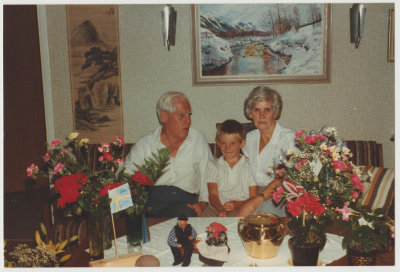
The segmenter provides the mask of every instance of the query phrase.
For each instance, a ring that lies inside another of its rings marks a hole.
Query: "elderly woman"
[[[285,152],[290,149],[295,150],[295,131],[279,124],[277,120],[280,118],[282,107],[282,102],[280,94],[274,90],[264,86],[258,86],[251,91],[244,104],[244,109],[246,117],[251,120],[256,129],[248,133],[246,139],[246,144],[243,149],[243,153],[248,156],[253,175],[259,187],[259,191],[258,196],[247,201],[238,212],[237,216],[245,216],[254,213],[262,212],[275,214],[279,216],[286,216],[286,206],[277,206],[272,199],[272,195],[274,188],[280,184],[281,180],[275,179],[274,176],[268,173],[268,169],[273,167],[275,161],[279,161],[281,154],[281,149]]]

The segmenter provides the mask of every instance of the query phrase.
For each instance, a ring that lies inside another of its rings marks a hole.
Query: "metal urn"
[[[259,213],[257,214],[249,215],[239,220],[238,225],[238,230],[239,236],[249,256],[262,259],[275,257],[286,233],[282,218],[272,214]]]

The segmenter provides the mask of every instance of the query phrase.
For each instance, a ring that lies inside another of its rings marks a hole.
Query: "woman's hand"
[[[223,206],[224,210],[227,211],[234,211],[236,209],[235,202],[236,201],[228,201],[224,203]]]

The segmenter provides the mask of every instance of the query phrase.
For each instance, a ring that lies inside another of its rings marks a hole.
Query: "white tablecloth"
[[[267,259],[259,259],[248,256],[238,234],[237,227],[239,218],[231,217],[227,218],[211,217],[201,218],[191,217],[188,222],[196,229],[199,238],[204,240],[206,237],[206,228],[210,223],[215,222],[223,224],[227,229],[228,245],[231,250],[227,261],[223,266],[285,266],[289,265],[288,261],[290,257],[290,251],[288,247],[288,243],[289,235],[285,237],[275,257]],[[150,227],[150,241],[143,245],[141,252],[144,254],[150,254],[156,256],[160,261],[162,267],[172,266],[173,261],[173,256],[167,242],[167,237],[173,226],[177,223],[177,219],[172,219]],[[325,247],[320,253],[319,257],[324,265],[342,257],[347,253],[341,247],[342,237],[332,234],[327,234],[327,241]],[[117,243],[119,255],[127,254],[127,245],[126,236],[117,239]],[[200,267],[204,264],[199,260],[198,254],[193,253],[190,266],[195,267]],[[105,251],[105,258],[115,257],[116,253],[113,245],[113,247]]]

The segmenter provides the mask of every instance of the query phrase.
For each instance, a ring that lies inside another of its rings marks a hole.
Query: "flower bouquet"
[[[301,247],[303,251],[307,248],[316,247],[319,251],[324,247],[326,240],[326,228],[336,216],[334,209],[338,207],[343,207],[344,203],[354,201],[358,198],[364,187],[359,176],[361,171],[349,161],[352,154],[342,141],[336,139],[337,135],[335,128],[323,128],[318,132],[312,131],[307,133],[303,130],[296,131],[296,145],[298,152],[291,150],[282,153],[280,160],[271,172],[278,178],[282,180],[282,185],[278,186],[273,194],[273,200],[277,203],[286,204],[287,210],[291,217],[288,226],[292,236],[290,240],[291,247]],[[300,260],[299,265],[310,265],[304,263]],[[318,258],[311,262],[316,264]],[[296,266],[296,259],[292,261]]]
[[[127,216],[126,220],[127,226],[127,230],[128,252],[137,251],[141,249],[142,243],[147,241],[147,229],[145,222],[144,214],[151,208],[146,205],[148,195],[151,189],[151,186],[155,184],[158,179],[164,172],[165,167],[168,165],[169,157],[170,152],[168,148],[162,148],[157,151],[157,154],[153,153],[151,157],[145,159],[142,166],[135,164],[135,165],[138,170],[131,176],[124,173],[124,169],[122,168],[118,177],[119,180],[124,180],[128,182],[130,187],[132,199],[134,205],[126,210]]]
[[[96,220],[104,214],[109,204],[109,200],[107,194],[107,189],[111,189],[121,184],[116,183],[115,172],[122,163],[121,154],[124,141],[121,137],[116,137],[112,144],[108,143],[101,143],[98,148],[101,155],[98,158],[98,170],[89,169],[89,166],[92,162],[89,156],[88,147],[89,140],[85,138],[78,141],[78,133],[72,133],[66,138],[67,142],[64,146],[60,139],[53,140],[50,144],[46,143],[47,147],[47,152],[43,157],[45,164],[39,169],[38,165],[32,164],[27,168],[27,176],[35,179],[39,176],[51,177],[51,183],[54,184],[54,190],[57,194],[57,206],[63,210],[65,215],[68,216],[75,214],[79,215],[83,213],[91,219]]]
[[[45,164],[40,168],[32,163],[27,169],[28,177],[35,179],[39,176],[50,177],[57,199],[57,206],[65,216],[81,215],[88,219],[88,225],[89,245],[93,260],[102,258],[102,239],[101,235],[110,233],[103,226],[110,227],[110,222],[105,222],[110,214],[110,200],[107,192],[127,182],[130,186],[133,206],[126,211],[130,214],[142,215],[149,209],[146,205],[149,188],[163,172],[169,158],[169,152],[167,148],[159,150],[153,157],[145,160],[145,165],[136,167],[140,170],[132,176],[120,172],[117,176],[117,169],[123,164],[122,153],[124,139],[118,136],[111,142],[102,142],[97,148],[99,156],[93,159],[89,153],[89,139],[85,138],[78,141],[78,133],[71,133],[66,139],[65,145],[60,139],[53,140],[47,147],[47,152],[43,157]]]
[[[102,258],[103,246],[103,235],[108,232],[104,230],[104,226],[110,225],[104,220],[110,214],[109,209],[110,201],[107,194],[109,190],[119,186],[123,183],[117,181],[115,177],[115,172],[122,163],[121,155],[124,142],[123,138],[117,136],[112,143],[101,143],[98,147],[99,155],[94,162],[89,153],[89,140],[85,138],[78,141],[78,133],[71,133],[66,139],[65,145],[60,139],[53,140],[50,144],[46,143],[47,147],[47,153],[43,156],[44,164],[40,169],[36,164],[31,164],[27,169],[27,176],[35,179],[39,176],[49,177],[55,193],[57,206],[59,208],[56,212],[61,212],[66,216],[72,216],[79,215],[84,216],[87,220],[88,226],[89,244],[91,259],[97,259]]]

